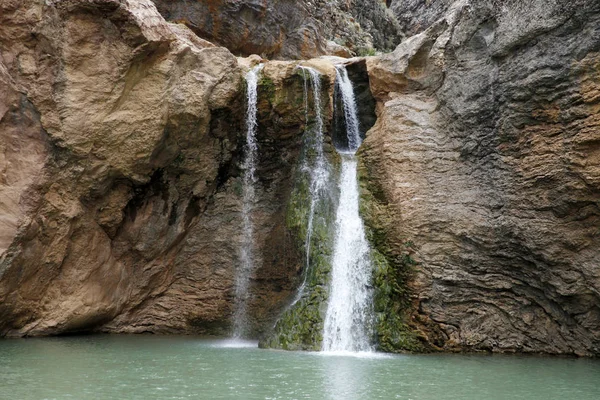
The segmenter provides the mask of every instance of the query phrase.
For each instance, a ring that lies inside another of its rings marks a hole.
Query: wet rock
[[[229,329],[235,268],[238,262],[241,224],[240,163],[245,138],[242,64],[227,50],[200,39],[185,26],[165,22],[151,1],[110,1],[4,2],[0,14],[0,136],[0,209],[2,213],[0,243],[0,335],[44,335],[83,331],[181,333],[225,333]],[[278,87],[262,87],[260,141],[261,148],[258,228],[257,247],[262,259],[254,280],[254,300],[250,311],[257,327],[267,326],[292,291],[297,265],[281,216],[290,188],[286,176],[294,165],[304,112],[297,108],[295,117],[284,99],[302,99],[302,84],[296,84],[297,94]],[[270,92],[280,101],[271,104]]]
[[[22,1],[0,3],[0,335],[31,336],[85,331],[179,333],[227,333],[233,309],[233,285],[241,240],[241,161],[243,157],[245,103],[243,73],[263,58],[236,59],[231,52],[204,39],[211,39],[237,53],[296,59],[325,54],[348,55],[395,47],[402,37],[390,9],[407,32],[416,33],[389,54],[357,60],[347,69],[355,78],[362,107],[361,124],[370,129],[361,150],[362,210],[376,254],[380,346],[387,350],[472,350],[600,355],[600,188],[600,74],[600,10],[596,1],[520,1],[290,2],[156,2],[160,11],[172,21],[167,23],[150,0]],[[293,62],[269,62],[259,83],[259,159],[255,225],[258,268],[252,279],[251,317],[256,334],[270,327],[292,297],[303,273],[302,224],[302,187],[297,181],[305,123],[303,78]],[[283,324],[304,322],[285,339],[319,348],[319,311],[324,294],[316,290],[306,307]],[[324,73],[324,90],[333,95],[334,69],[326,59],[302,62]],[[326,286],[325,269],[317,269],[314,288]],[[326,246],[312,256],[326,268]],[[330,96],[324,110],[330,122],[334,116]],[[328,238],[325,224],[317,239]],[[376,101],[376,122],[371,114]]]

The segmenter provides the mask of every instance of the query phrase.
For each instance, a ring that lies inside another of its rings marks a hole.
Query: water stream
[[[246,138],[245,155],[242,166],[244,171],[243,178],[242,232],[243,236],[242,243],[240,249],[240,264],[236,272],[235,285],[235,304],[233,337],[241,338],[248,334],[248,327],[247,308],[250,296],[249,291],[250,279],[255,268],[254,249],[254,227],[252,219],[252,214],[256,200],[255,195],[255,186],[257,182],[256,169],[258,158],[258,147],[256,137],[257,125],[257,103],[258,95],[257,91],[259,74],[264,65],[260,63],[246,74],[247,92]]]
[[[343,152],[353,154],[357,151],[360,146],[362,141],[360,133],[360,127],[356,102],[352,83],[344,66],[338,65],[336,69],[337,74],[335,84],[335,90],[340,93],[343,105],[344,114],[344,118],[346,126],[346,132],[348,143],[348,148],[338,149],[338,152]]]
[[[310,265],[310,256],[315,214],[316,207],[322,196],[329,179],[329,172],[323,151],[323,147],[324,133],[323,135],[324,124],[322,116],[321,95],[321,74],[313,68],[301,66],[304,78],[305,111],[306,117],[305,148],[309,149],[311,153],[307,154],[303,168],[310,175],[309,184],[309,192],[310,202],[305,243],[305,265],[303,281],[299,289],[296,297],[292,305],[296,303],[303,295],[306,287],[308,273]],[[315,122],[313,127],[309,127],[308,96],[308,85],[310,81],[313,97],[313,106],[315,117]]]
[[[346,70],[343,66],[337,66],[336,88],[342,97],[348,143],[348,148],[337,149],[341,157],[341,172],[339,182],[340,197],[336,217],[336,230],[329,297],[324,326],[322,350],[328,352],[367,352],[372,350],[372,324],[373,320],[371,283],[372,267],[370,256],[370,248],[366,238],[363,222],[359,214],[359,191],[357,177],[357,159],[355,154],[361,143],[359,122],[353,88]]]

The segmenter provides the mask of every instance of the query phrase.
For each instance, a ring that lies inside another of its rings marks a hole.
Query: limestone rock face
[[[151,1],[103,0],[43,2],[30,0],[1,2],[0,9],[0,269],[0,335],[43,335],[77,331],[213,333],[227,331],[232,313],[232,290],[241,232],[240,162],[245,138],[244,123],[243,69],[229,51],[202,40],[184,26],[165,22]],[[260,204],[268,204],[256,218],[259,227],[256,246],[264,259],[253,286],[256,292],[250,313],[264,325],[292,290],[291,283],[296,271],[295,253],[285,246],[286,234],[277,215],[285,201],[287,187],[281,176],[293,163],[295,134],[302,124],[289,113],[279,125],[287,128],[287,137],[261,135],[261,145],[268,143],[279,156],[261,159],[260,175],[265,184],[259,192]]]
[[[386,244],[400,255],[403,243],[411,241],[415,249],[413,256],[419,262],[411,282],[412,296],[406,319],[429,347],[447,350],[479,350],[600,355],[600,91],[600,7],[596,1],[566,2],[510,2],[502,8],[492,1],[468,2],[455,2],[444,17],[385,56],[368,59],[371,89],[377,100],[378,119],[362,146],[363,176],[383,208],[387,206],[396,222],[387,232]]]
[[[4,65],[0,63],[0,98],[4,99],[0,106],[0,170],[0,253],[6,251],[18,229],[20,220],[26,216],[31,206],[31,201],[35,199],[35,190],[28,192],[28,188],[33,188],[40,175],[48,153],[45,135],[40,124],[39,115],[33,106],[24,95],[20,93]]]
[[[313,0],[309,1],[285,0],[266,1],[248,0],[228,0],[220,1],[202,0],[196,1],[174,0],[153,0],[158,9],[165,18],[171,21],[184,23],[200,36],[226,47],[236,54],[242,55],[259,54],[269,58],[298,59],[307,59],[326,54],[348,56],[354,54],[378,50],[391,50],[400,42],[402,35],[396,18],[384,1],[360,0]]]
[[[403,32],[408,36],[412,36],[421,32],[428,28],[439,19],[443,17],[455,0],[392,0],[390,7],[396,17]]]

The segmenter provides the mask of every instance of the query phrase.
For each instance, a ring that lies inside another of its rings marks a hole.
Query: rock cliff
[[[399,46],[392,54],[368,60],[371,89],[378,102],[378,122],[368,134],[362,150],[365,185],[374,194],[376,206],[387,210],[387,215],[371,218],[370,226],[381,227],[388,217],[397,222],[384,228],[387,238],[382,244],[402,255],[404,241],[413,243],[418,264],[410,285],[413,293],[405,320],[417,330],[426,344],[447,350],[469,349],[520,352],[537,352],[597,355],[600,350],[600,152],[599,93],[600,8],[597,2],[512,2],[499,7],[493,2],[474,2],[455,2],[446,16]]]
[[[386,51],[391,50],[401,41],[402,35],[398,21],[385,2],[380,0],[315,0],[307,1],[285,0],[266,1],[250,0],[202,0],[190,2],[183,0],[155,0],[158,9],[167,20],[184,23],[200,36],[226,47],[237,55],[259,54],[271,58],[296,59],[307,59],[325,54],[346,56],[373,52],[377,49]]]
[[[47,1],[3,2],[0,11],[0,90],[3,94],[0,109],[0,172],[0,229],[0,333],[4,335],[42,335],[95,330],[115,332],[227,332],[232,310],[232,285],[240,239],[240,159],[244,141],[243,68],[229,51],[204,41],[183,26],[166,22],[150,1]],[[280,216],[289,184],[285,177],[297,154],[300,138],[294,134],[304,122],[304,111],[273,103],[282,88],[272,88],[271,98],[261,98],[261,158],[259,166],[260,186],[257,245],[264,265],[255,276],[253,314],[263,327],[290,292],[297,265]],[[290,85],[296,82],[297,95],[302,102],[301,77],[290,75]],[[293,89],[285,91],[293,101]]]

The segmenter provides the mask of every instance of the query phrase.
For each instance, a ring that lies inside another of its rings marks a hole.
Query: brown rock
[[[0,96],[3,100],[0,106],[0,255],[8,248],[18,228],[29,212],[36,195],[34,191],[27,191],[39,180],[48,150],[46,143],[46,137],[41,127],[39,115],[33,106],[27,99],[25,95],[19,92],[15,84],[3,64],[0,63]]]
[[[258,55],[244,60],[198,37],[187,27],[163,20],[151,1],[98,0],[49,2],[27,1],[0,3],[0,335],[43,335],[82,331],[188,333],[225,333],[229,328],[234,277],[241,240],[241,160],[243,155],[245,103],[242,73],[262,60]],[[600,118],[599,34],[600,10],[593,0],[513,2],[501,9],[493,0],[478,2],[432,2],[433,12],[409,23],[419,34],[402,43],[392,54],[349,61],[349,74],[355,79],[362,126],[373,124],[367,83],[377,103],[377,120],[361,148],[362,173],[380,206],[388,255],[403,258],[409,241],[419,263],[404,312],[410,326],[428,348],[590,355],[600,355]],[[298,64],[312,66],[330,78],[324,89],[331,93],[335,70],[328,60],[316,59],[301,62],[267,62],[259,88],[259,161],[255,221],[257,268],[252,280],[251,317],[255,333],[271,325],[294,291],[303,262],[285,223],[286,206],[293,182],[305,121],[302,76],[296,68]],[[355,52],[376,40],[378,29],[352,21],[346,4],[329,2],[322,17],[292,24],[284,17],[276,22],[287,29],[253,36],[238,27],[259,23],[290,8],[260,14],[271,6],[257,6],[244,14],[241,1],[233,16],[222,14],[214,3],[211,24],[233,18],[240,24],[212,26],[221,44],[231,39],[240,51],[295,58],[324,54],[325,38],[336,39]],[[317,21],[332,21],[343,29],[338,38],[320,32]],[[206,27],[192,25],[196,14],[186,21],[197,33]],[[444,18],[429,22],[442,6]],[[325,105],[332,120],[331,95]],[[295,10],[301,2],[286,5]]]
[[[0,48],[2,52],[0,120],[1,222],[0,253],[0,335],[47,335],[74,331],[220,333],[227,331],[232,310],[232,289],[240,240],[239,164],[245,136],[243,127],[245,112],[241,69],[232,53],[198,38],[184,26],[165,22],[150,1],[106,1],[20,2],[3,3],[0,19]],[[250,311],[262,327],[272,320],[292,290],[291,282],[297,270],[296,253],[288,246],[281,216],[289,189],[289,177],[298,150],[304,114],[300,108],[272,124],[270,99],[262,101],[261,147],[267,149],[259,167],[261,176],[257,247],[263,256],[254,281],[255,301]],[[301,76],[285,80],[283,74],[280,81],[296,85],[297,91],[286,96],[303,96]],[[294,71],[283,64],[286,74]],[[278,74],[278,68],[267,68]]]

